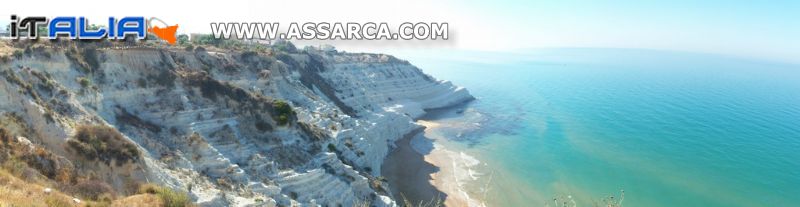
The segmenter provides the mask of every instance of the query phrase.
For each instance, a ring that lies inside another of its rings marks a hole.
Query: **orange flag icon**
[[[168,42],[169,44],[174,45],[177,39],[176,38],[176,34],[175,36],[178,26],[179,25],[175,25],[173,26],[168,26],[165,28],[161,28],[157,26],[154,26],[148,29],[148,32],[155,34],[158,37]]]

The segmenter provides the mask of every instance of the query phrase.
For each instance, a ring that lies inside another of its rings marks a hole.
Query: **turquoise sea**
[[[581,206],[587,206],[605,196],[620,194],[620,189],[625,191],[624,206],[800,206],[800,66],[795,65],[706,54],[629,49],[544,49],[510,53],[460,52],[399,53],[398,57],[408,60],[436,78],[445,79],[467,88],[479,99],[467,105],[468,111],[482,114],[480,120],[457,117],[445,118],[454,121],[480,122],[479,130],[440,129],[449,139],[444,145],[474,157],[483,163],[475,170],[483,175],[468,186],[471,196],[486,201],[489,206],[542,206],[557,196],[570,196]]]

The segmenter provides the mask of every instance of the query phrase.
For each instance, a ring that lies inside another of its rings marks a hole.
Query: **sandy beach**
[[[397,148],[388,155],[382,167],[382,174],[388,181],[393,195],[400,203],[404,198],[414,203],[427,202],[438,198],[445,199],[447,195],[434,187],[430,181],[432,179],[431,174],[437,172],[440,168],[426,161],[424,156],[413,149],[410,145],[412,138],[422,134],[422,129],[407,134],[403,139],[396,141]]]
[[[444,200],[445,206],[485,206],[482,202],[470,197],[464,189],[464,184],[477,178],[469,168],[480,162],[465,154],[448,150],[434,141],[443,138],[431,136],[433,130],[440,126],[438,122],[421,120],[416,122],[425,127],[424,131],[409,134],[402,139],[396,142],[397,148],[387,158],[382,169],[382,173],[388,180],[394,196],[400,200],[403,196],[415,204],[422,202],[428,203],[437,199]]]

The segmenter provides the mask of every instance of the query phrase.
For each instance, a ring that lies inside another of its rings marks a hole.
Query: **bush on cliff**
[[[136,146],[125,138],[121,133],[114,128],[102,125],[83,125],[77,127],[76,132],[73,138],[67,141],[69,147],[75,150],[77,154],[81,155],[91,160],[101,160],[108,164],[115,160],[118,165],[131,161],[136,161],[140,155]]]
[[[22,58],[24,53],[20,50],[16,50],[13,52],[13,56],[18,59]]]
[[[273,46],[276,50],[289,53],[297,53],[297,49],[295,46],[295,45],[288,41],[279,41],[281,42],[276,42]]]
[[[93,73],[99,70],[100,66],[100,54],[94,46],[87,46],[83,48],[69,48],[65,53],[65,55],[70,62],[76,67],[80,70],[85,73]]]
[[[291,106],[286,102],[282,100],[277,100],[272,103],[274,109],[274,113],[273,117],[278,124],[281,125],[287,125],[293,112]]]
[[[91,85],[91,81],[88,78],[84,77],[79,77],[78,79],[78,83],[80,84],[82,88],[86,88],[90,86]]]
[[[102,201],[109,202],[113,201],[116,196],[115,190],[107,183],[102,181],[96,180],[87,180],[79,182],[72,187],[72,193],[84,199],[88,199],[98,201]]]

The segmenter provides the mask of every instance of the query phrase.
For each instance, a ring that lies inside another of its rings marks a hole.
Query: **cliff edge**
[[[58,168],[50,172],[28,162],[40,175],[66,187],[90,180],[106,183],[119,194],[125,194],[143,183],[156,183],[187,192],[197,204],[210,206],[281,205],[305,204],[331,206],[367,203],[378,206],[396,205],[385,183],[379,177],[381,164],[396,139],[420,127],[412,122],[428,109],[445,107],[473,99],[467,90],[428,75],[406,61],[387,55],[307,50],[262,52],[197,48],[120,48],[91,43],[16,46],[5,42],[0,68],[0,128],[25,139],[33,146],[43,149],[59,169],[70,169],[60,178]]]

